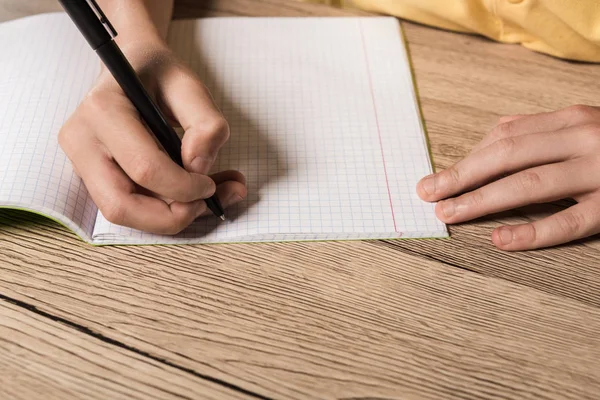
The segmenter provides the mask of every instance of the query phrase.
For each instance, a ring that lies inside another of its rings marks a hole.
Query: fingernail
[[[424,178],[421,184],[423,190],[429,195],[430,195],[434,194],[435,190],[435,180],[433,176],[429,176],[429,177]]]
[[[243,199],[239,194],[235,193],[232,197],[232,203],[237,203],[243,201]]]
[[[506,245],[510,244],[513,240],[513,235],[512,231],[508,228],[501,228],[498,233],[499,238],[502,245]]]
[[[454,201],[450,200],[449,200],[442,202],[442,211],[446,217],[452,217],[455,213],[455,206]]]
[[[223,204],[226,207],[228,207],[234,204],[241,202],[243,199],[239,194],[235,193],[234,193],[232,194],[231,194],[227,200],[228,201],[224,201]]]
[[[192,172],[198,173],[200,174],[204,174],[208,173],[212,164],[214,160],[213,158],[207,157],[197,156],[199,157],[194,158],[190,165]]]
[[[202,198],[206,199],[214,195],[217,187],[215,182],[211,180],[211,183],[206,186],[206,190]]]

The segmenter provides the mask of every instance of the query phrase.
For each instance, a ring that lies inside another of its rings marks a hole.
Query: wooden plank
[[[340,398],[344,397],[431,398],[575,399],[596,398],[600,388],[598,282],[598,240],[541,252],[509,253],[496,252],[486,240],[502,218],[527,218],[514,213],[452,228],[452,241],[424,241],[117,248],[91,248],[54,224],[36,217],[24,220],[22,213],[1,211],[0,216],[0,292],[182,368],[219,379],[261,395],[282,398]],[[500,114],[542,111],[581,102],[592,102],[598,97],[597,66],[562,62],[510,45],[492,44],[480,38],[444,32],[404,23],[436,162],[442,168],[463,156]],[[212,15],[348,15],[352,12],[276,0],[227,0],[207,2],[178,1],[177,17]],[[440,264],[431,257],[483,274],[477,274]]]
[[[33,236],[3,220],[1,226],[3,242],[0,266],[0,292],[156,357],[271,398],[329,398],[372,397],[414,399],[460,398],[545,399],[594,399],[600,391],[600,308],[427,260],[389,248],[361,242],[199,246],[95,248],[55,239],[51,230]]]
[[[0,299],[0,399],[24,399],[87,399],[153,399],[236,398],[252,398],[159,362],[94,338],[73,328]]]

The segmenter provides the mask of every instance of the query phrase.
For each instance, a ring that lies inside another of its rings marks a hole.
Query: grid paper
[[[0,207],[20,208],[45,214],[59,221],[86,240],[91,241],[97,210],[80,179],[74,174],[70,162],[58,146],[57,135],[61,127],[88,90],[99,70],[99,63],[95,55],[70,21],[63,14],[43,15],[0,24]]]
[[[394,18],[226,18],[173,22],[168,39],[174,50],[196,70],[208,87],[230,124],[232,136],[220,153],[215,170],[238,169],[247,176],[249,196],[247,200],[227,212],[228,221],[222,223],[213,217],[200,220],[175,237],[153,235],[110,224],[99,212],[93,235],[94,244],[189,243],[361,239],[423,237],[447,237],[446,227],[435,217],[434,206],[420,200],[414,191],[418,180],[432,171],[409,66],[398,23]]]

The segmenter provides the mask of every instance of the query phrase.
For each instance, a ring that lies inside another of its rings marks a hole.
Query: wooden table
[[[591,399],[600,397],[600,243],[595,239],[543,251],[508,253],[495,250],[489,241],[492,229],[502,223],[528,220],[556,210],[561,204],[515,211],[451,228],[452,240],[438,240],[159,247],[90,247],[53,222],[16,212],[0,212],[0,399],[91,399],[206,398],[471,399]],[[466,154],[500,115],[551,110],[577,103],[593,104],[599,99],[600,66],[567,63],[514,46],[404,23],[436,165],[446,167]],[[351,12],[281,0],[239,0],[203,1],[179,1],[176,17],[198,17],[206,15],[347,15]]]

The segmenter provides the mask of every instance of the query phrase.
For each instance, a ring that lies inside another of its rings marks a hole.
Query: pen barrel
[[[145,89],[138,76],[133,68],[114,41],[111,40],[96,49],[97,53],[107,68],[128,97],[137,109],[140,115],[150,130],[156,137],[173,161],[183,167],[183,163],[181,155],[181,141],[177,134],[167,121],[163,114]]]
[[[103,14],[99,17],[90,6],[87,0],[59,0],[62,6],[87,41],[94,50],[111,40],[111,35],[103,24],[106,23],[110,26],[110,25]]]

